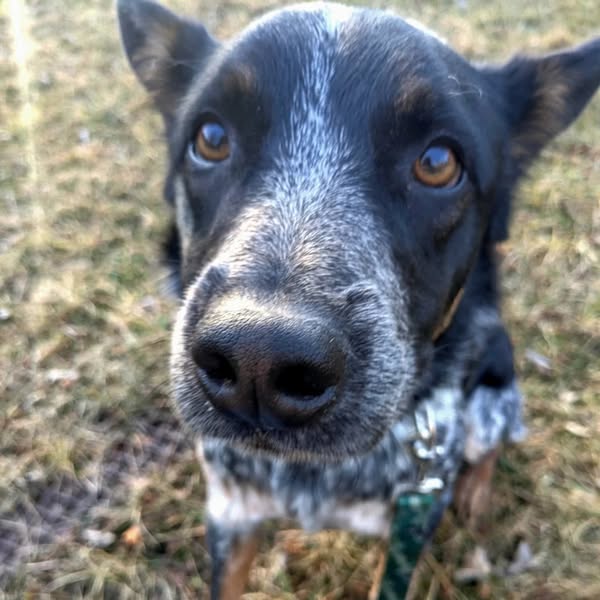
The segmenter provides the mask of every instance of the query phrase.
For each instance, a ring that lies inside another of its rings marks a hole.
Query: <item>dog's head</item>
[[[386,12],[349,8],[335,4],[306,4],[269,13],[228,44],[217,43],[199,23],[184,20],[148,0],[120,0],[119,15],[123,40],[130,62],[164,117],[171,157],[166,192],[174,207],[185,301],[178,316],[173,339],[172,377],[175,400],[185,420],[198,433],[278,455],[335,459],[368,451],[406,411],[428,371],[435,336],[463,286],[481,247],[506,236],[510,193],[515,181],[544,145],[577,116],[600,82],[600,41],[537,59],[518,58],[499,68],[473,66],[428,32]]]

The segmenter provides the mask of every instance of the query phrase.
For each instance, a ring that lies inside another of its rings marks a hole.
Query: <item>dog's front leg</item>
[[[453,505],[460,520],[472,530],[477,530],[481,523],[483,517],[490,511],[491,485],[497,461],[500,454],[500,448],[495,448],[487,453],[477,464],[465,466],[459,476],[455,486]]]
[[[250,526],[244,528],[209,519],[207,533],[208,547],[212,562],[211,575],[211,600],[238,600],[244,591],[248,578],[250,568],[258,547],[258,535],[256,526]]]
[[[197,454],[204,473],[207,495],[206,510],[208,550],[212,560],[211,600],[237,600],[244,591],[252,562],[257,550],[260,525],[267,519],[280,516],[273,498],[265,490],[266,482],[257,475],[253,478],[251,474],[256,466],[254,459],[219,445],[203,445],[200,441],[197,446]]]

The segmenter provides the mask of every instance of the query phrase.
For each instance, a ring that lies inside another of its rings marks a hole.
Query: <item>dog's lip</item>
[[[274,426],[270,426],[260,419],[260,415],[258,423],[255,422],[241,414],[238,415],[226,409],[219,409],[220,416],[228,421],[229,424],[236,426],[241,429],[241,434],[267,434],[281,431],[281,429]]]
[[[244,448],[250,448],[272,452],[279,456],[284,448],[289,448],[290,435],[299,430],[284,430],[280,428],[270,427],[263,424],[251,424],[244,419],[230,413],[220,415],[221,425],[226,418],[228,433],[214,431],[210,433],[210,437]]]
[[[230,431],[226,434],[214,432],[209,433],[206,437],[238,449],[243,452],[258,456],[263,455],[271,459],[298,462],[316,463],[320,465],[327,463],[338,463],[364,456],[373,450],[390,431],[385,429],[372,438],[368,444],[358,449],[339,445],[323,447],[311,444],[300,444],[294,443],[293,431],[272,430],[249,428],[243,423],[239,423],[240,427],[238,431]]]
[[[272,459],[303,462],[336,463],[368,454],[385,436],[390,430],[392,423],[381,429],[368,428],[368,433],[362,429],[361,436],[348,438],[345,432],[343,422],[336,425],[318,422],[312,425],[285,430],[249,424],[233,415],[217,411],[213,407],[207,408],[208,400],[200,412],[189,409],[197,403],[183,402],[174,396],[174,407],[184,425],[194,437],[219,443],[236,448],[240,451],[252,455],[263,455]]]
[[[257,416],[257,421],[253,421],[242,414],[236,414],[226,409],[219,409],[218,411],[221,419],[225,419],[228,424],[237,428],[236,433],[245,437],[254,435],[263,436],[284,435],[299,431],[303,427],[289,427],[281,426],[274,422],[268,414],[259,412]]]

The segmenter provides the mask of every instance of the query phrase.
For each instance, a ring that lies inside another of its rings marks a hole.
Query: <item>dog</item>
[[[269,12],[228,43],[217,42],[199,22],[182,18],[150,0],[118,0],[118,14],[123,45],[131,65],[164,119],[169,156],[165,193],[175,220],[166,247],[183,298],[172,336],[171,372],[173,403],[195,438],[207,485],[208,542],[212,561],[212,599],[237,598],[243,591],[261,522],[273,518],[291,518],[307,529],[345,528],[371,535],[388,536],[395,499],[412,490],[436,490],[442,511],[452,498],[476,513],[502,443],[523,439],[522,402],[515,376],[511,344],[499,312],[497,244],[508,237],[513,189],[545,145],[577,117],[600,84],[600,37],[576,48],[536,58],[519,56],[500,66],[472,65],[425,28],[386,12],[326,3],[303,4]]]

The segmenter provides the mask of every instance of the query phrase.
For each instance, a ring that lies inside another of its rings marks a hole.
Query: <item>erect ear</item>
[[[506,142],[507,158],[506,171],[499,185],[486,236],[487,242],[496,243],[508,239],[511,210],[511,195],[515,182],[550,140],[566,128],[578,116],[600,85],[600,37],[578,47],[536,58],[517,56],[502,67],[483,67],[481,71],[490,85],[489,101],[494,107],[509,137]]]
[[[484,70],[499,97],[504,118],[508,121],[510,132],[510,154],[525,166],[538,155],[542,148],[555,136],[567,127],[580,113],[600,85],[600,37],[577,47],[536,58],[517,56],[501,68]]]
[[[152,96],[157,106],[167,121],[171,119],[179,102],[186,92],[194,77],[201,71],[202,67],[218,45],[201,24],[179,17],[160,5],[148,0],[118,0],[117,7],[122,40],[129,61],[137,76]]]

